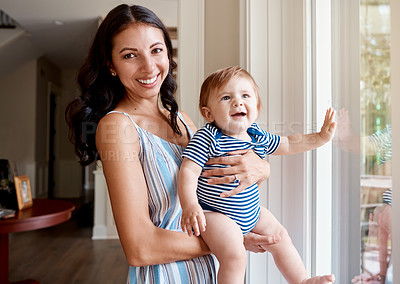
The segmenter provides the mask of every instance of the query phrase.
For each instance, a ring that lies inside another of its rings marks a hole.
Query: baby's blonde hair
[[[231,67],[227,67],[216,71],[209,75],[205,80],[202,85],[200,94],[199,107],[201,112],[202,108],[208,106],[208,102],[210,95],[212,91],[217,91],[221,88],[225,86],[230,80],[234,78],[239,77],[245,78],[249,80],[253,88],[257,98],[257,107],[259,111],[262,105],[259,93],[259,88],[254,79],[247,71],[242,68],[238,66],[233,66]]]

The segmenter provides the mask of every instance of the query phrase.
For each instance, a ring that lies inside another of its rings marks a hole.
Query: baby
[[[251,75],[239,67],[230,67],[213,72],[202,84],[199,104],[202,115],[208,123],[202,128],[198,130],[183,153],[184,157],[179,174],[178,191],[183,212],[181,222],[182,229],[190,235],[200,235],[217,258],[220,264],[218,275],[218,284],[225,284],[243,283],[246,269],[246,253],[243,243],[243,235],[249,232],[265,235],[280,235],[281,241],[263,248],[271,253],[277,266],[288,283],[334,283],[334,274],[309,278],[303,263],[286,230],[268,210],[259,204],[259,193],[257,183],[232,196],[228,192],[237,187],[240,181],[233,174],[230,183],[215,185],[209,184],[206,177],[201,175],[203,170],[223,166],[206,164],[209,158],[224,156],[235,150],[251,149],[263,159],[267,155],[288,155],[307,151],[320,147],[332,139],[337,124],[333,121],[335,111],[331,108],[327,110],[324,123],[319,133],[301,135],[279,136],[266,132],[255,123],[261,106],[258,87]]]

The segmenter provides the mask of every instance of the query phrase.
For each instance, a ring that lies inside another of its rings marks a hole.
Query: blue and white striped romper
[[[227,153],[235,150],[252,149],[262,158],[273,153],[278,147],[280,143],[280,137],[269,133],[263,130],[254,122],[247,130],[247,132],[253,141],[245,141],[225,135],[222,131],[213,124],[207,123],[204,127],[198,130],[189,143],[182,156],[190,159],[202,167],[203,170],[224,167],[227,165],[204,165],[210,158],[223,156],[227,156]],[[200,176],[198,180],[197,196],[200,204],[203,209],[222,213],[226,215],[236,222],[240,227],[244,235],[253,229],[259,218],[260,211],[258,187],[256,183],[247,188],[238,194],[233,196],[221,198],[220,193],[224,191],[228,191],[238,186],[238,183],[232,183],[213,185],[206,183],[209,178]]]
[[[149,211],[152,222],[157,226],[164,229],[182,231],[180,225],[181,213],[181,209],[177,191],[177,179],[180,166],[182,162],[182,154],[184,147],[168,142],[148,132],[137,125],[127,113],[113,111],[112,113],[121,113],[127,116],[132,122],[136,129],[140,139],[140,153],[139,157],[148,188]],[[207,284],[216,283],[216,269],[217,261],[214,256],[209,255],[197,258],[165,264],[154,265],[141,267],[129,267],[127,283],[150,284]],[[184,124],[191,136],[194,134],[187,125],[179,112],[178,116]]]

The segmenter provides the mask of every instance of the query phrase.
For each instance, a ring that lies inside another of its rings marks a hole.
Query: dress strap
[[[190,135],[191,138],[194,134],[192,130],[187,124],[182,115],[179,111],[178,113],[178,116],[179,118],[186,128]]]
[[[140,128],[134,121],[128,113],[119,111],[111,111],[106,114],[107,115],[113,113],[119,113],[124,115],[127,116],[134,125],[137,128],[135,129],[140,129]],[[187,130],[190,134],[190,138],[191,137],[193,136],[193,132],[192,130],[187,124],[183,118],[182,114],[179,112],[178,111],[178,116],[179,118],[185,126]]]
[[[133,120],[129,114],[125,112],[117,111],[111,111],[106,114],[107,115],[113,113],[119,113],[124,115],[127,116],[134,125],[137,130],[140,128]]]

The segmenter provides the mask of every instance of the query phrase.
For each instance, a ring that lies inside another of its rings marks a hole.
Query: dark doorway
[[[54,93],[51,93],[50,96],[49,119],[49,153],[48,176],[48,198],[53,200],[54,196],[54,192],[55,182],[54,176],[55,156],[55,146],[54,148],[56,130],[55,127],[56,101],[56,97]]]

